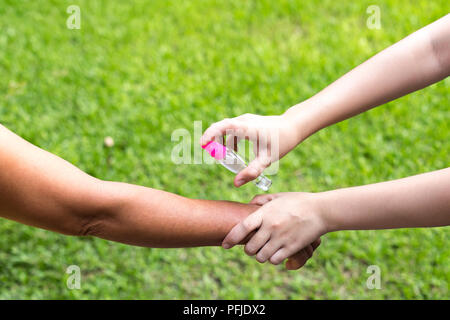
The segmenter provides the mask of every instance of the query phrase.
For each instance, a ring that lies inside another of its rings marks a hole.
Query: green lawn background
[[[232,174],[217,166],[172,164],[170,157],[174,144],[170,138],[174,129],[185,128],[193,132],[193,120],[202,120],[204,128],[212,122],[244,113],[279,114],[290,106],[307,98],[380,50],[449,12],[449,1],[237,1],[30,1],[0,0],[0,122],[29,141],[64,158],[95,177],[144,185],[195,198],[249,201],[257,191],[253,184],[237,189],[232,186]],[[446,228],[332,233],[325,237],[314,258],[301,271],[287,272],[282,266],[260,265],[238,248],[227,251],[217,248],[172,249],[168,250],[132,247],[97,239],[67,237],[0,219],[0,298],[167,299],[273,299],[448,298],[450,248],[448,244],[450,230]],[[282,160],[271,191],[320,191],[399,178],[449,166],[450,138],[449,78],[442,82],[322,131],[309,139]],[[72,264],[80,266],[82,274],[81,290],[67,290],[65,269]],[[368,265],[379,265],[382,273],[382,290],[369,290],[366,286]],[[66,9],[71,3],[81,7],[81,30],[68,30]],[[366,28],[367,7],[374,4],[381,8],[381,30]],[[114,137],[115,145],[111,150],[103,147],[104,136]]]

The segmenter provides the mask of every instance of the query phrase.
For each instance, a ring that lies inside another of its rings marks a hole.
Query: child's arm
[[[250,163],[247,169],[242,170],[235,178],[235,185],[239,186],[256,178],[267,166],[281,158],[301,142],[318,130],[416,90],[421,89],[450,75],[450,13],[435,22],[421,29],[381,52],[349,72],[314,96],[303,102],[290,108],[282,116],[260,116],[248,114],[217,122],[207,129],[201,139],[201,143],[205,144],[215,137],[221,137],[227,134],[249,140],[257,147],[255,160]],[[278,137],[276,141],[272,141],[273,137]],[[279,148],[273,149],[274,143]]]
[[[287,110],[285,115],[297,123],[299,142],[318,130],[390,101],[439,81],[450,75],[450,13],[416,32],[382,51],[352,70],[311,98]]]
[[[450,168],[440,170],[393,181],[391,181],[359,187],[347,188],[323,193],[318,195],[320,204],[323,209],[323,218],[327,227],[327,231],[350,230],[427,227],[433,227],[450,225]]]
[[[275,264],[281,263],[286,257],[302,248],[327,232],[342,230],[400,228],[409,227],[433,227],[450,225],[450,168],[441,170],[393,181],[363,186],[342,189],[315,194],[301,193],[284,193],[272,195],[263,195],[255,197],[252,204],[264,205],[234,227],[223,241],[223,246],[229,248],[245,238],[251,232],[258,230],[247,243],[245,247],[246,252],[252,255],[256,253],[257,260],[261,262],[268,260]]]

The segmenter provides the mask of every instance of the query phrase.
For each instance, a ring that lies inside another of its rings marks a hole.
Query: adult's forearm
[[[222,240],[231,228],[256,209],[258,206],[226,201],[200,200],[186,198],[163,191],[128,184],[113,182],[104,182],[102,188],[104,193],[110,200],[111,206],[107,213],[91,223],[89,234],[106,239],[134,245],[154,247],[183,247],[220,245]]]
[[[311,98],[287,110],[284,115],[289,122],[295,122],[299,142],[318,130],[414,91],[418,90],[442,79],[450,75],[450,14],[412,34],[404,39],[384,50],[352,70]]]
[[[323,216],[327,231],[398,228],[415,227],[433,227],[450,225],[450,167],[442,170],[432,172],[392,181],[363,186],[335,190],[316,194]]]
[[[93,235],[107,239],[135,245],[162,247],[180,247],[206,245],[218,245],[232,227],[256,208],[251,205],[220,201],[193,200],[159,190],[117,182],[105,182],[88,175],[66,161],[29,143],[0,125],[0,216],[29,225],[70,235]]]

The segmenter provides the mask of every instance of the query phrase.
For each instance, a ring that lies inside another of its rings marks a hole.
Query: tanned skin
[[[0,216],[25,224],[73,236],[93,236],[132,245],[163,248],[203,246],[219,246],[227,233],[238,223],[260,206],[233,202],[190,199],[160,190],[124,183],[105,181],[90,176],[66,161],[29,143],[0,124]],[[298,269],[306,262],[320,242],[316,241],[307,248],[292,256],[292,262]]]

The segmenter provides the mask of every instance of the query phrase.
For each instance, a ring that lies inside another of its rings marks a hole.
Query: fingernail
[[[222,247],[225,249],[229,249],[231,247],[228,243],[224,243],[223,245],[222,243]]]
[[[237,188],[238,187],[242,185],[243,183],[244,185],[244,180],[240,179],[242,180],[237,180],[236,183]]]

